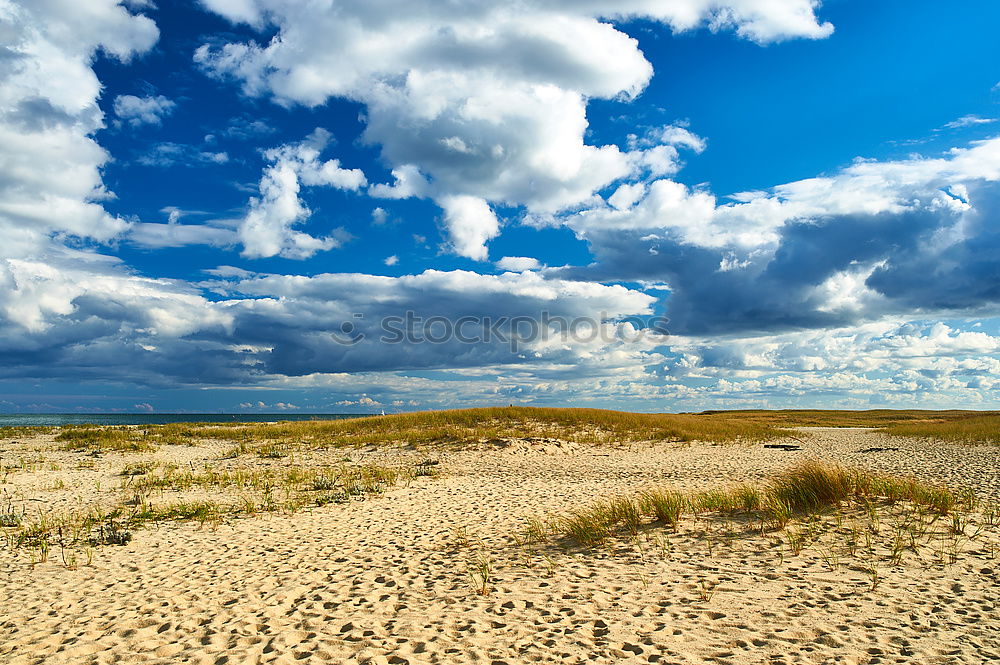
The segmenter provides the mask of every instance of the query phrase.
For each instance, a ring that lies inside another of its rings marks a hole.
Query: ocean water
[[[224,414],[214,413],[194,414],[188,413],[178,414],[156,413],[102,414],[73,414],[0,414],[0,426],[50,426],[84,424],[111,425],[137,425],[194,422],[212,423],[294,421],[317,420],[332,420],[362,417],[371,414],[291,414],[287,413],[265,414]]]

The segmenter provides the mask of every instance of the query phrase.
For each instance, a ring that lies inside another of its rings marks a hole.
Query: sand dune
[[[736,536],[709,520],[687,520],[678,535],[655,529],[597,552],[519,547],[510,542],[530,517],[556,513],[598,498],[651,485],[691,489],[762,478],[803,458],[823,458],[971,488],[984,498],[1000,499],[1000,449],[890,439],[866,430],[804,430],[800,451],[729,445],[595,447],[548,440],[490,442],[477,450],[434,452],[446,473],[435,479],[420,478],[374,499],[297,513],[237,519],[216,526],[173,523],[142,529],[129,545],[98,547],[91,564],[69,569],[53,558],[32,568],[25,554],[0,553],[0,581],[5,597],[0,620],[0,660],[11,665],[34,663],[509,663],[984,663],[1000,660],[998,533],[991,529],[965,544],[955,563],[936,561],[931,548],[881,571],[884,579],[874,592],[865,573],[847,557],[834,567],[819,544],[794,555],[776,534]],[[127,457],[105,454],[96,470],[44,470],[10,474],[2,490],[24,495],[34,507],[55,507],[93,500],[94,477],[104,472],[109,483]],[[401,449],[354,451],[351,460],[392,464],[426,456],[426,452]],[[218,458],[218,448],[166,447],[149,456],[195,462]],[[469,570],[486,558],[492,571],[487,594],[479,594]],[[3,460],[45,440],[2,444]],[[74,453],[42,453],[69,469]],[[52,491],[56,478],[68,487]]]

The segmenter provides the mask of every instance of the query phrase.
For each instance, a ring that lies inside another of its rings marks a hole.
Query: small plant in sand
[[[863,569],[868,578],[870,586],[869,590],[873,592],[877,590],[883,580],[880,571],[877,559],[872,557],[867,560]]]
[[[437,475],[440,473],[439,466],[440,462],[435,459],[425,459],[415,466],[414,471],[414,477],[432,477]]]
[[[709,602],[715,595],[717,585],[710,582],[705,579],[698,579],[697,589],[698,595],[702,602]]]
[[[666,525],[673,531],[677,530],[681,515],[688,505],[684,496],[677,492],[669,490],[649,490],[640,495],[639,504],[644,512],[654,514],[657,521]]]
[[[492,578],[493,564],[490,555],[486,552],[480,551],[476,556],[473,561],[469,564],[467,572],[472,586],[479,595],[488,595],[492,588]]]
[[[142,462],[126,464],[119,475],[127,477],[145,475],[154,470],[158,464],[157,462],[148,460]]]
[[[0,512],[0,527],[5,528],[19,527],[23,520],[22,515],[12,512],[6,511],[8,512]]]

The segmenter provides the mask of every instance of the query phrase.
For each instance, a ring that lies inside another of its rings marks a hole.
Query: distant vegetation
[[[593,409],[566,408],[496,407],[441,411],[433,411],[332,421],[306,421],[203,428],[197,433],[202,437],[236,441],[246,440],[297,441],[327,446],[375,445],[392,442],[461,444],[502,437],[556,437],[579,442],[602,443],[620,441],[759,441],[779,438],[788,433],[776,427],[735,417],[710,419],[694,415],[645,414]]]
[[[735,418],[743,418],[748,422],[775,427],[873,427],[891,435],[976,444],[1000,445],[1000,412],[993,411],[941,410],[900,410],[881,409],[862,411],[812,410],[785,410],[707,411],[695,415],[706,418],[718,418],[729,421]]]
[[[892,435],[925,438],[951,442],[978,443],[992,445],[1000,445],[1000,414],[994,413],[980,414],[936,422],[902,423],[896,424],[886,428],[886,432]]]
[[[257,454],[263,457],[282,457],[297,450],[391,444],[442,445],[462,446],[496,438],[554,437],[581,443],[610,443],[636,441],[677,442],[699,441],[728,442],[762,442],[792,435],[791,427],[874,427],[893,435],[1000,445],[1000,412],[945,410],[752,410],[670,414],[650,414],[579,408],[494,407],[439,411],[431,411],[327,421],[285,421],[274,423],[182,423],[140,426],[75,425],[58,428],[0,428],[0,438],[57,432],[55,439],[65,449],[92,452],[137,452],[153,450],[160,445],[194,445],[207,440],[232,442],[231,455]]]
[[[886,427],[904,424],[912,424],[919,427],[925,424],[934,424],[952,422],[982,417],[1000,417],[1000,412],[956,410],[904,410],[882,409],[857,411],[843,410],[812,410],[791,409],[787,410],[759,410],[705,411],[694,415],[711,418],[719,418],[727,420],[738,418],[752,422],[777,427]]]
[[[594,409],[567,408],[494,407],[441,411],[432,411],[325,421],[285,421],[274,423],[178,423],[161,425],[131,426],[72,425],[59,428],[54,440],[64,449],[91,452],[141,452],[154,450],[161,445],[194,445],[209,440],[235,443],[228,455],[256,454],[266,458],[280,458],[300,450],[392,444],[446,445],[459,447],[499,438],[551,437],[582,443],[611,443],[637,441],[679,442],[695,441],[732,442],[757,442],[780,438],[792,433],[776,426],[737,415],[709,417],[689,414],[646,414]]]

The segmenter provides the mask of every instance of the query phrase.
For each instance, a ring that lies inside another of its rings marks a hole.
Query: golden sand
[[[655,445],[594,446],[549,440],[492,442],[473,450],[433,452],[444,472],[439,478],[420,478],[368,500],[301,511],[226,520],[219,524],[163,523],[138,530],[129,545],[95,547],[91,564],[67,568],[56,553],[33,565],[26,551],[0,551],[0,661],[9,665],[81,663],[508,663],[858,663],[983,663],[1000,661],[999,544],[995,528],[963,541],[953,561],[931,545],[906,555],[898,565],[881,564],[877,589],[859,560],[843,554],[831,561],[831,546],[815,543],[794,555],[780,533],[732,535],[729,526],[688,517],[677,535],[657,528],[597,551],[519,546],[512,541],[531,517],[551,515],[609,496],[657,485],[690,491],[763,478],[803,459],[825,459],[972,489],[983,499],[1000,500],[1000,448],[943,444],[892,438],[864,429],[815,429],[802,432],[802,450],[765,449],[762,445]],[[89,456],[52,449],[51,436],[0,444],[0,461],[44,457],[31,468],[9,474],[0,491],[28,513],[65,510],[99,500],[99,490],[120,484],[123,464],[151,458],[199,469],[203,464],[293,464],[292,460],[219,460],[224,445],[165,446],[154,453],[102,455],[92,468],[76,468]],[[429,453],[403,447],[348,451],[352,463],[411,464]],[[342,460],[345,451],[313,452],[309,462]]]

